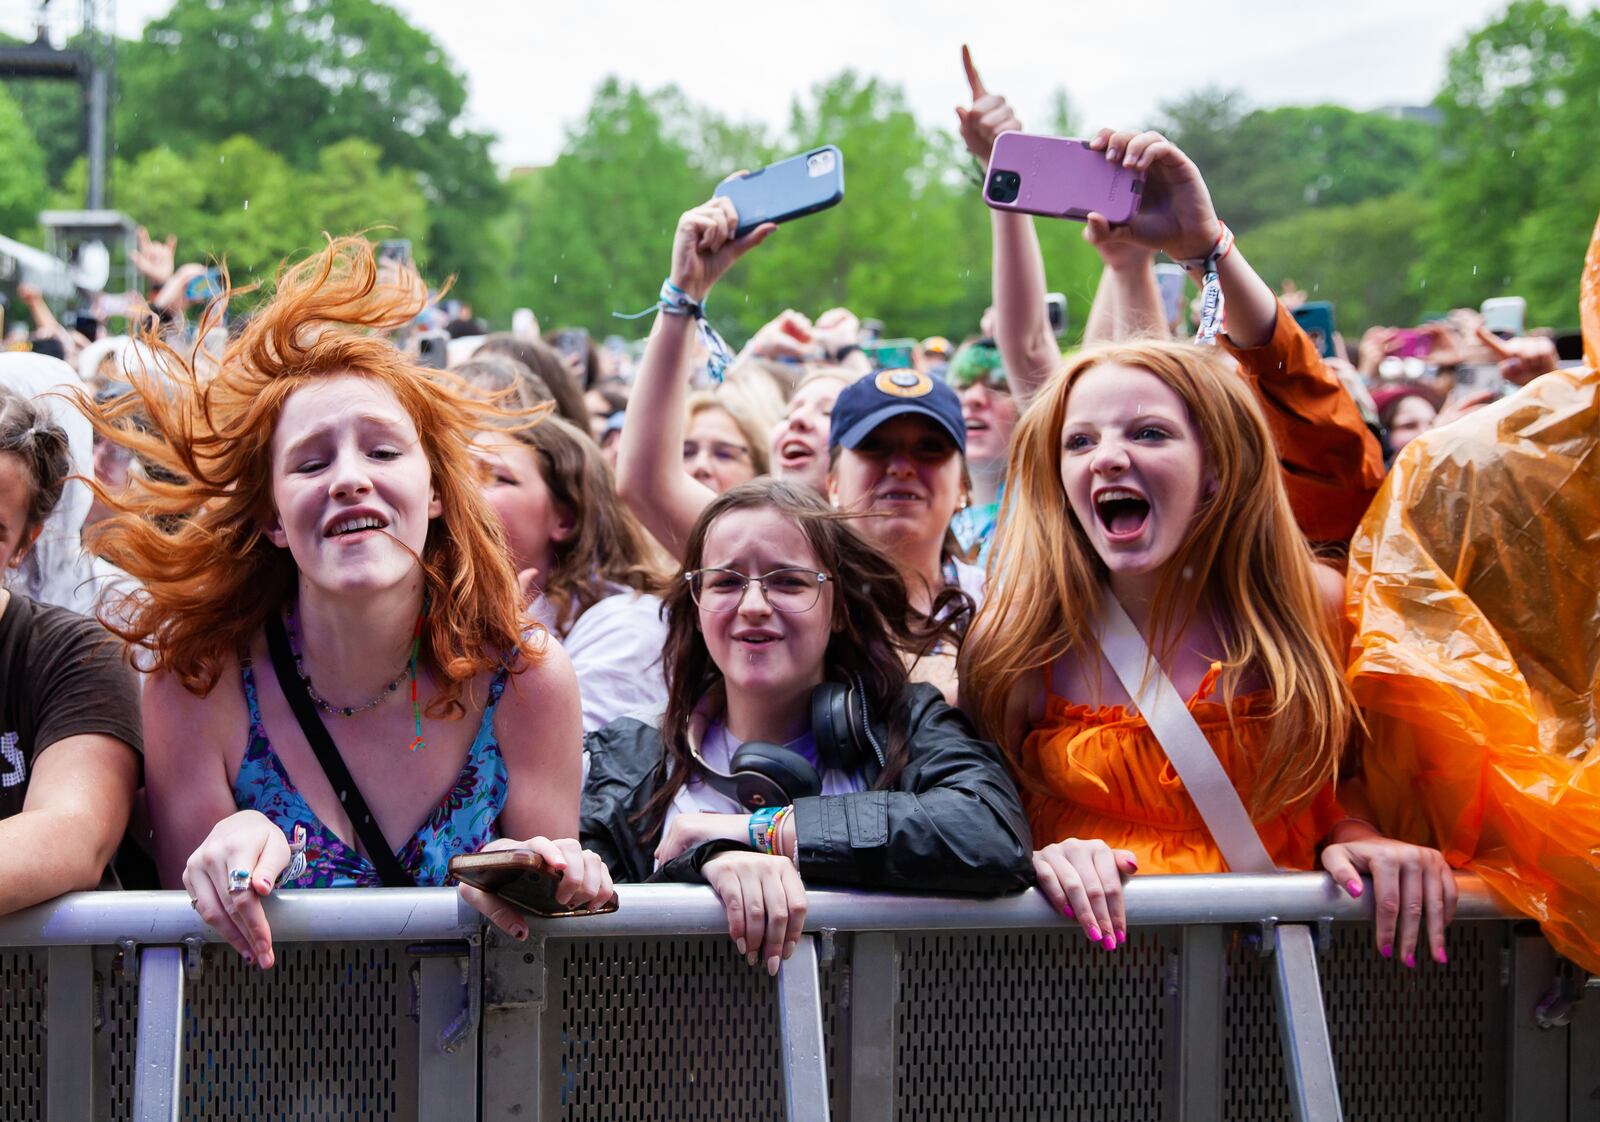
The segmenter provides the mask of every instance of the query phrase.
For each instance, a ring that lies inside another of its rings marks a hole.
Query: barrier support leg
[[[1291,1102],[1298,1122],[1335,1122],[1343,1117],[1331,1044],[1322,996],[1312,929],[1302,924],[1287,924],[1274,927],[1273,979],[1284,1064],[1289,1077]]]
[[[179,1122],[182,1104],[181,1087],[185,1009],[185,950],[179,946],[144,947],[140,952],[139,1001],[133,1119],[137,1122]]]
[[[787,1115],[790,1122],[827,1122],[829,1115],[826,1062],[822,1026],[821,990],[814,936],[802,936],[789,960],[782,961],[778,977],[780,1036]]]
[[[479,1043],[477,1017],[482,980],[473,967],[481,968],[482,957],[463,946],[460,954],[429,954],[418,959],[420,972],[418,1034],[418,1122],[451,1122],[478,1117],[478,1069]]]
[[[849,978],[850,1057],[849,1076],[849,1103],[851,1118],[893,1121],[896,1101],[895,1077],[897,1068],[896,1009],[898,974],[896,958],[896,936],[891,932],[860,932],[854,936],[850,955]]]
[[[1216,925],[1183,927],[1170,995],[1175,1004],[1173,1053],[1177,1063],[1177,1077],[1173,1082],[1173,1116],[1185,1122],[1208,1122],[1222,1115],[1223,1033],[1217,1031],[1219,1012],[1223,1007],[1226,963],[1224,929]]]
[[[1509,1032],[1507,1066],[1508,1119],[1553,1119],[1566,1117],[1568,1078],[1568,1030],[1567,1026],[1541,1027],[1536,1018],[1536,1006],[1549,989],[1557,971],[1557,956],[1533,923],[1516,925],[1511,936]]]
[[[547,942],[539,936],[526,943],[516,943],[491,928],[486,935],[482,1044],[482,1122],[505,1122],[557,1117],[561,1106],[558,1093],[549,1107],[543,1102],[541,1089],[546,1078],[559,1090],[559,1067],[547,1074],[543,1030],[547,1004],[546,991]],[[560,1045],[559,1021],[550,1037]]]
[[[104,1071],[96,1061],[95,1012],[95,991],[92,947],[58,946],[49,948],[48,956],[46,1057],[47,1061],[46,1122],[79,1122],[104,1116],[109,1110],[108,1088],[104,1084]]]

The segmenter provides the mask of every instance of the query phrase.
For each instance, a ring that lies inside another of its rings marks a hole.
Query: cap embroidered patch
[[[884,370],[875,376],[874,386],[882,393],[901,398],[915,398],[924,396],[933,391],[933,382],[927,375],[908,369]]]

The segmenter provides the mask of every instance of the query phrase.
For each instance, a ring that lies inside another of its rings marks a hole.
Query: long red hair
[[[117,495],[94,489],[116,514],[92,530],[95,548],[143,584],[128,606],[102,620],[109,629],[153,653],[155,668],[175,674],[190,691],[203,696],[213,688],[227,661],[294,595],[298,569],[288,551],[271,545],[263,529],[273,517],[271,441],[285,402],[296,390],[320,377],[351,374],[376,380],[391,390],[416,425],[443,513],[431,523],[420,559],[430,603],[422,648],[442,683],[429,713],[461,713],[460,694],[470,680],[521,655],[531,665],[539,654],[524,638],[523,601],[499,526],[480,494],[470,440],[491,425],[532,424],[544,410],[517,411],[480,397],[456,377],[416,365],[384,335],[411,322],[424,306],[427,294],[413,275],[383,279],[368,241],[346,236],[279,272],[274,294],[226,348],[209,379],[198,369],[212,366],[197,346],[188,356],[150,336],[155,361],[130,379],[135,391],[103,405],[80,401],[95,429],[157,469]],[[201,324],[200,339],[215,320],[214,308]]]

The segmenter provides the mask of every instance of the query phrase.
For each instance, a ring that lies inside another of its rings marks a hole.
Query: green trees
[[[1600,142],[1600,12],[1573,13],[1566,7],[1537,0],[1515,0],[1497,20],[1471,36],[1451,54],[1445,85],[1435,102],[1443,114],[1441,154],[1430,180],[1430,205],[1419,275],[1453,303],[1475,303],[1494,295],[1522,295],[1528,300],[1529,323],[1575,324],[1579,270],[1600,202],[1600,167],[1593,158]]]
[[[168,14],[147,25],[139,42],[123,44],[119,60],[119,94],[115,126],[120,155],[131,159],[163,147],[199,159],[202,149],[243,134],[299,172],[326,175],[325,153],[339,142],[356,138],[377,155],[377,166],[397,170],[420,191],[428,212],[427,239],[406,230],[431,276],[460,273],[464,290],[498,285],[503,249],[485,234],[504,207],[503,189],[488,153],[490,136],[464,127],[465,82],[438,43],[379,0],[266,0],[252,4],[223,4],[202,0],[177,0]],[[117,203],[137,215],[144,199],[119,182]],[[416,214],[383,214],[368,209],[366,221],[393,222]]]
[[[14,237],[32,230],[36,224],[37,213],[45,202],[48,186],[45,174],[45,157],[16,103],[4,89],[0,89],[0,152],[5,154],[0,160],[0,233]]]

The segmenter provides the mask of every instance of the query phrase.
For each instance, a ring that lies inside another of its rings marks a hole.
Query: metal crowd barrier
[[[1128,885],[1129,942],[1113,953],[1094,949],[1034,891],[996,901],[812,891],[805,938],[775,980],[746,966],[727,939],[723,909],[703,886],[625,886],[617,914],[535,922],[526,944],[501,938],[446,889],[285,891],[267,903],[279,963],[270,973],[251,969],[201,925],[182,893],[82,893],[0,920],[0,1119],[295,1119],[860,1119],[1477,1119],[1600,1120],[1600,994],[1554,955],[1532,924],[1501,912],[1476,880],[1466,878],[1446,968],[1422,960],[1414,972],[1372,951],[1371,894],[1353,902],[1319,874],[1138,878]],[[1285,1009],[1274,1000],[1273,973],[1310,967],[1323,1001]],[[1274,931],[1303,923],[1305,961],[1291,962]]]

